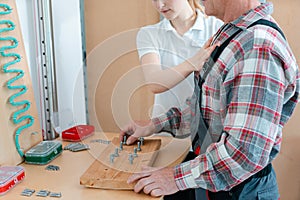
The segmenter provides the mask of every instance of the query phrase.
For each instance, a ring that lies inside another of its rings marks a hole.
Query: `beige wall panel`
[[[300,5],[300,1],[298,0],[284,0],[286,1],[278,0],[271,0],[274,6],[274,12],[273,16],[279,24],[281,28],[282,28],[293,51],[297,61],[298,65],[300,65],[300,33],[299,22],[298,20],[300,16],[300,11],[299,13]]]
[[[10,36],[15,38],[19,41],[19,45],[15,48],[4,52],[17,53],[22,57],[20,62],[10,66],[8,69],[20,69],[24,71],[24,77],[13,83],[13,85],[24,85],[29,89],[26,93],[15,99],[16,102],[27,100],[31,102],[30,109],[26,112],[18,117],[25,115],[31,115],[35,121],[33,125],[21,132],[19,139],[20,146],[24,152],[42,140],[42,133],[38,116],[37,108],[34,100],[34,96],[31,79],[28,67],[24,45],[22,37],[16,5],[14,0],[1,0],[1,3],[9,5],[13,10],[11,14],[5,15],[0,15],[0,20],[11,20],[16,26],[15,30],[7,32],[1,33],[1,37],[5,37]],[[16,107],[11,105],[8,100],[11,96],[19,92],[19,90],[10,90],[6,87],[7,81],[15,77],[16,73],[4,73],[1,69],[0,72],[0,126],[0,165],[16,165],[23,161],[16,149],[15,142],[15,133],[18,128],[28,122],[24,121],[19,124],[14,124],[11,118],[16,111],[23,107]],[[12,61],[12,57],[2,57],[0,54],[0,67],[2,69],[5,64]],[[11,42],[4,41],[0,41],[0,47],[8,46],[12,45]],[[1,25],[1,29],[8,26]]]
[[[286,126],[283,131],[283,141],[281,150],[280,154],[273,164],[277,173],[277,177],[280,191],[281,195],[281,200],[300,200],[300,175],[299,171],[300,167],[300,147],[299,143],[300,139],[300,128],[299,124],[300,120],[300,105],[298,105],[294,114],[291,119]],[[298,65],[300,65],[300,31],[299,27],[300,11],[299,13],[300,5],[300,0],[271,0],[274,5],[274,12],[273,16],[279,24],[283,30],[292,49],[297,60]]]
[[[130,119],[144,119],[148,118],[148,109],[153,101],[153,95],[150,95],[143,86],[143,76],[139,64],[135,41],[136,37],[137,29],[142,26],[155,23],[159,21],[159,15],[153,8],[150,0],[131,0],[127,1],[111,0],[87,0],[85,3],[85,22],[86,34],[87,56],[88,92],[89,111],[90,123],[94,125],[99,130],[115,132],[119,132],[119,128],[128,123]]]

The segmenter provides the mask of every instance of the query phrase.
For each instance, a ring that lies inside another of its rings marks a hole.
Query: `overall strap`
[[[239,33],[243,31],[243,29],[239,29],[224,42],[219,46],[217,46],[211,54],[211,57],[214,62],[216,62],[219,57],[225,48],[226,48],[233,38],[235,38]],[[262,19],[256,21],[247,27],[247,29],[256,25],[263,25],[271,27],[278,31],[282,36],[285,40],[286,39],[281,29],[274,23],[268,20]],[[203,83],[208,74],[211,70],[212,69],[212,65],[208,66],[205,66],[208,68],[203,70],[205,71],[201,79],[202,79],[201,82]]]
[[[250,25],[248,28],[249,28],[256,25],[263,25],[271,27],[279,32],[284,39],[286,40],[286,38],[283,32],[278,26],[278,25],[273,22],[269,21],[270,20],[261,19],[259,20],[258,20]]]

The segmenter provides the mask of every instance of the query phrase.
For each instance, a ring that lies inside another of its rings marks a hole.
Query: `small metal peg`
[[[126,145],[126,141],[127,139],[126,134],[123,138],[123,144]]]
[[[134,149],[134,154],[133,155],[134,157],[138,157],[137,150],[136,146]]]
[[[140,141],[136,144],[138,145],[137,150],[137,151],[141,151],[141,142]]]
[[[121,152],[123,149],[123,142],[121,140],[120,145],[120,147],[119,148]]]
[[[129,159],[128,157],[130,164],[133,164],[134,156],[131,154],[129,154]]]
[[[139,139],[141,143],[141,145],[144,145],[144,138],[143,137],[139,138]]]
[[[115,152],[114,155],[115,157],[119,157],[119,148],[115,148]]]
[[[111,154],[110,157],[110,163],[113,163],[114,161],[114,159],[115,155],[113,154]]]

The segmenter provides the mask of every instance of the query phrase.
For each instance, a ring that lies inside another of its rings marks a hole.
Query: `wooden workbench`
[[[137,194],[132,191],[106,190],[89,188],[82,186],[79,181],[81,176],[95,160],[107,145],[96,142],[91,143],[91,140],[98,139],[109,140],[113,137],[118,136],[118,134],[108,133],[105,134],[101,133],[98,133],[84,140],[82,143],[89,144],[90,148],[88,151],[74,152],[64,150],[62,154],[51,162],[49,164],[61,167],[59,171],[49,171],[44,169],[48,164],[39,166],[37,165],[31,165],[23,163],[21,164],[25,169],[25,177],[23,181],[16,185],[17,186],[3,196],[0,196],[0,199],[10,200],[35,199],[51,199],[74,200],[83,200],[106,199],[112,200],[117,199],[127,200],[156,199],[163,199],[161,198],[154,198],[144,194]],[[188,151],[190,146],[190,143],[189,139],[175,139],[171,137],[165,137],[161,136],[162,142],[162,147],[158,154],[157,158],[153,166],[159,166],[174,165],[181,162],[184,158]],[[34,194],[38,191],[43,189],[53,192],[62,192],[62,198],[39,197]],[[25,188],[33,189],[37,191],[30,197],[22,196],[20,194]],[[63,146],[70,144],[67,142],[63,142]]]

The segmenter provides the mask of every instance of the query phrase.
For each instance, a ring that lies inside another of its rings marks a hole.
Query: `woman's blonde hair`
[[[199,9],[200,11],[204,13],[204,10],[202,6],[200,5],[199,0],[188,0],[189,3],[193,10],[195,11],[195,9]]]

